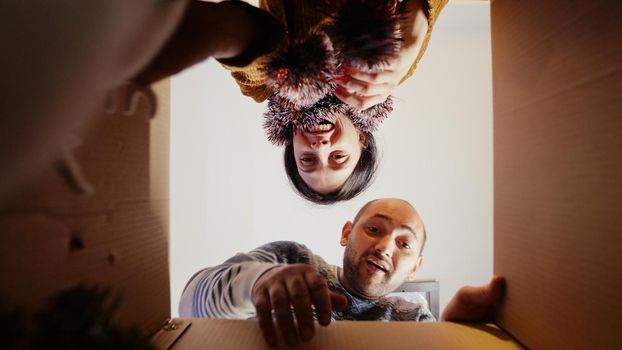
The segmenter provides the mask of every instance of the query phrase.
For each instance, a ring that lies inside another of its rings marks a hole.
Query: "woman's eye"
[[[411,245],[407,242],[402,242],[402,247],[405,249],[411,250],[409,249],[411,249]]]
[[[301,162],[306,164],[314,162],[313,161],[313,157],[307,156],[308,157],[304,157],[300,158],[300,160]]]
[[[331,154],[331,158],[332,158],[334,162],[341,164],[345,162],[347,160],[348,156],[347,154],[343,153],[338,153],[336,154]]]

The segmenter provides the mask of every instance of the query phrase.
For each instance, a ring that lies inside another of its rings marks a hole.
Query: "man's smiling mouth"
[[[371,259],[366,260],[367,264],[381,271],[386,273],[388,272],[388,268],[381,264],[376,262]]]

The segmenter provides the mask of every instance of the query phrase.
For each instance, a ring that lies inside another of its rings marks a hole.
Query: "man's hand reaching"
[[[255,306],[260,327],[266,341],[272,346],[277,346],[277,337],[273,315],[273,310],[276,321],[276,325],[288,345],[293,346],[298,344],[299,340],[308,341],[314,336],[314,311],[320,325],[325,326],[330,323],[333,310],[343,310],[347,304],[347,300],[344,296],[330,291],[325,280],[316,269],[309,265],[303,264],[295,265],[280,265],[269,270],[258,278],[252,290],[252,300]]]
[[[505,292],[505,281],[503,277],[499,276],[494,276],[490,282],[486,285],[478,287],[467,286],[460,289],[449,302],[440,318],[444,321],[463,322],[475,322],[492,320],[495,305],[501,301]]]

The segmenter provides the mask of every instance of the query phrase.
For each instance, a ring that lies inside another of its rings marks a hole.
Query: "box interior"
[[[622,299],[619,292],[622,288],[622,237],[618,234],[622,221],[619,210],[622,205],[622,119],[619,112],[622,108],[622,44],[621,4],[603,1],[583,2],[543,2],[536,6],[508,0],[491,1],[493,58],[494,126],[494,272],[507,277],[507,296],[497,316],[498,325],[480,325],[348,322],[339,322],[318,330],[318,336],[304,347],[315,348],[376,345],[386,347],[387,338],[397,348],[416,345],[427,348],[517,348],[520,343],[530,348],[613,348],[617,343],[616,330],[621,329]],[[34,184],[18,193],[0,209],[0,288],[3,308],[38,309],[51,294],[79,283],[96,283],[112,287],[123,299],[116,317],[122,324],[138,324],[143,331],[157,334],[155,339],[163,348],[186,349],[209,346],[220,349],[264,346],[255,322],[193,319],[174,320],[185,327],[162,326],[169,317],[168,250],[168,158],[169,84],[164,82],[154,86],[159,101],[156,115],[152,118],[150,98],[121,90],[86,132],[68,141],[55,164]],[[134,96],[138,107],[128,112]],[[164,340],[170,331],[174,339]]]

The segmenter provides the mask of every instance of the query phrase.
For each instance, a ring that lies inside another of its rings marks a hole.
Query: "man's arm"
[[[245,254],[238,254],[220,265],[202,270],[193,276],[182,294],[180,305],[180,316],[248,319],[256,315],[265,340],[272,345],[277,345],[277,328],[289,346],[297,344],[299,339],[305,341],[310,340],[314,333],[313,308],[321,325],[328,325],[331,320],[332,310],[345,308],[347,302],[344,296],[329,291],[326,281],[315,267],[311,265],[312,252],[304,246],[293,242],[272,242]]]
[[[267,270],[279,264],[279,258],[272,250],[271,244],[267,244],[248,253],[239,253],[222,264],[201,270],[192,277],[186,286],[182,294],[179,307],[180,317],[200,317],[245,319],[255,316],[255,309],[251,300],[251,290],[257,278]]]

